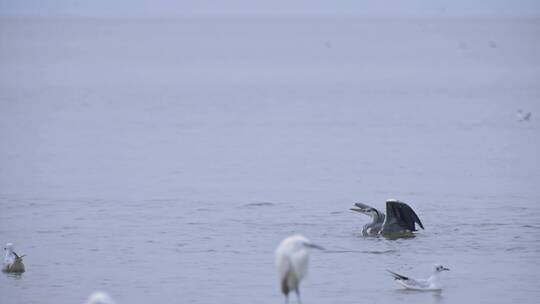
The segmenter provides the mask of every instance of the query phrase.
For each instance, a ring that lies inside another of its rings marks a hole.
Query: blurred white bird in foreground
[[[280,243],[275,252],[275,262],[280,282],[281,290],[285,296],[286,303],[288,303],[288,296],[289,292],[294,291],[297,295],[298,303],[301,303],[299,285],[301,281],[305,276],[307,272],[309,257],[308,248],[313,248],[321,250],[325,249],[313,243],[308,239],[301,235],[293,235],[285,239]]]
[[[107,293],[99,291],[96,291],[90,295],[88,299],[84,304],[115,304],[115,303],[112,299]]]
[[[22,261],[24,256],[24,255],[20,256],[14,251],[14,247],[12,243],[7,243],[4,248],[5,252],[4,260],[3,264],[2,271],[12,273],[21,273],[25,271],[25,267]]]
[[[399,284],[403,286],[407,289],[423,291],[435,291],[443,289],[440,283],[440,274],[444,271],[449,271],[449,269],[439,264],[435,264],[433,268],[433,274],[427,279],[416,279],[404,276],[391,271],[387,270],[394,278]]]

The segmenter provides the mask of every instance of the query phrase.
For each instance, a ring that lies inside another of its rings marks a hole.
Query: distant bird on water
[[[115,303],[112,299],[107,293],[99,291],[95,291],[97,292],[92,293],[84,304],[115,304]]]
[[[415,279],[398,274],[389,270],[386,270],[394,277],[395,281],[407,289],[413,290],[424,291],[434,291],[441,290],[442,286],[440,283],[440,274],[444,271],[449,271],[449,269],[440,264],[436,264],[433,268],[433,274],[427,279]]]
[[[522,110],[518,110],[516,114],[516,118],[517,117],[519,121],[529,121],[531,119],[532,115],[532,113],[530,112],[523,112]]]
[[[5,252],[4,260],[2,270],[3,272],[14,273],[21,273],[25,271],[25,267],[23,263],[23,258],[25,255],[20,256],[14,251],[14,247],[12,243],[7,243],[4,248]]]
[[[324,250],[324,248],[313,243],[308,239],[301,235],[293,235],[286,238],[280,243],[275,252],[275,263],[278,273],[281,290],[285,296],[285,303],[288,303],[288,296],[291,291],[296,292],[298,303],[301,303],[300,291],[299,287],[301,280],[305,277],[308,268],[309,254],[308,249],[311,248],[322,250]]]
[[[416,231],[415,223],[419,225],[423,229],[425,229],[419,218],[412,208],[405,203],[394,199],[389,199],[386,203],[386,216],[385,214],[370,206],[362,203],[355,203],[355,207],[349,209],[351,210],[365,214],[373,218],[372,222],[367,224],[363,227],[362,234],[366,236],[385,235],[389,235],[403,233],[408,233]]]

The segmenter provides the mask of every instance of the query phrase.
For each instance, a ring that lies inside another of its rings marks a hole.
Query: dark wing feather
[[[409,280],[409,278],[405,276],[398,274],[389,270],[386,271],[388,272],[395,278],[393,279],[400,280]]]
[[[424,228],[424,227],[421,221],[418,216],[414,211],[413,209],[409,207],[412,215],[413,217],[414,222],[416,222],[423,230]]]
[[[13,253],[15,256],[16,260],[23,260],[21,259],[27,255],[25,255],[19,256],[14,250]]]
[[[412,208],[408,205],[402,202],[396,201],[387,201],[386,205],[387,209],[387,215],[388,219],[394,218],[399,225],[406,229],[412,231],[416,231],[415,224],[416,222],[423,229],[425,229],[419,218]]]

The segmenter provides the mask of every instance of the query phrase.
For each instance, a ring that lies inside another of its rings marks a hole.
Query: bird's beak
[[[362,212],[365,210],[359,206],[355,203],[352,209],[351,207],[350,210],[358,212]]]
[[[307,244],[307,247],[316,249],[321,250],[323,250],[324,252],[325,248],[316,244],[310,243],[311,244]]]
[[[350,210],[358,212],[365,212],[365,208],[363,206],[359,206],[356,202],[353,207],[354,208],[350,208]]]
[[[445,267],[443,267],[443,271],[450,271],[450,269]]]

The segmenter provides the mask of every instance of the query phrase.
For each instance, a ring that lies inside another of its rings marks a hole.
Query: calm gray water
[[[96,20],[0,19],[0,242],[15,242],[17,251],[26,256],[27,272],[19,276],[0,274],[0,303],[80,303],[95,289],[107,290],[119,303],[283,303],[273,264],[273,251],[282,238],[297,231],[330,250],[311,254],[310,273],[302,286],[304,303],[535,303],[540,296],[540,124],[540,20],[247,20]],[[356,200],[382,208],[386,199],[393,197],[411,203],[427,228],[412,239],[392,240],[360,237],[359,233],[367,218],[347,210]],[[453,269],[444,276],[446,288],[442,293],[403,292],[385,272],[386,268],[418,277],[428,276],[435,261]],[[519,108],[533,113],[531,122],[519,122],[514,115]]]

